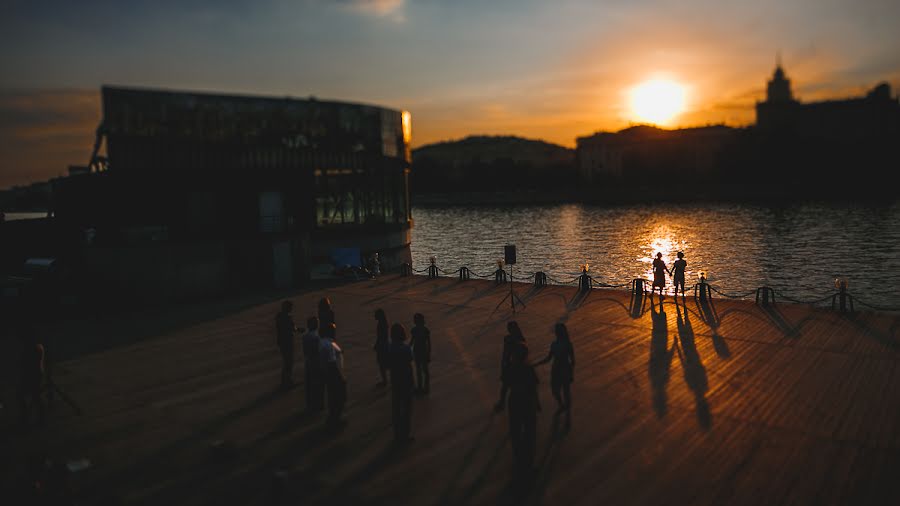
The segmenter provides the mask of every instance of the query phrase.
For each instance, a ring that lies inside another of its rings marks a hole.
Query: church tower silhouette
[[[772,103],[782,103],[795,101],[792,95],[790,79],[787,78],[782,66],[780,51],[776,59],[776,67],[772,79],[768,81],[767,90],[767,102]]]

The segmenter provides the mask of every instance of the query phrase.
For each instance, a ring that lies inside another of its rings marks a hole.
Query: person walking
[[[419,312],[414,315],[414,325],[410,332],[411,336],[411,344],[413,352],[416,369],[416,392],[428,395],[430,392],[430,375],[429,366],[431,358],[431,346],[430,331],[425,325],[425,316]]]
[[[293,307],[293,303],[288,300],[282,301],[281,311],[276,315],[277,342],[282,358],[282,365],[280,389],[287,390],[293,386],[293,378],[292,374],[294,362],[294,331],[297,330],[294,324],[291,314]]]
[[[341,348],[336,341],[336,325],[332,322],[329,326],[320,329],[321,336],[319,349],[322,372],[326,387],[329,414],[327,420],[327,425],[332,428],[337,428],[343,425],[342,415],[347,396],[347,390],[346,381],[343,370],[344,368],[343,353]]]
[[[307,331],[301,338],[304,361],[306,401],[306,407],[309,412],[317,412],[324,408],[325,385],[319,350],[321,338],[319,334],[319,317],[312,316],[307,319]]]
[[[375,310],[374,317],[376,321],[376,339],[373,349],[376,354],[376,359],[380,375],[380,382],[377,383],[376,387],[384,387],[387,383],[387,371],[389,366],[388,359],[390,349],[389,334],[389,324],[385,313],[383,309],[379,308]]]
[[[505,407],[508,388],[505,371],[512,359],[512,352],[516,346],[526,344],[526,341],[517,322],[511,320],[507,325],[507,334],[504,338],[503,349],[501,357],[501,386],[500,395],[495,407],[496,412],[502,411]]]
[[[657,288],[659,288],[660,294],[660,299],[664,298],[664,291],[666,280],[665,274],[671,274],[665,263],[662,259],[662,253],[658,252],[655,259],[653,261],[652,265],[654,276],[651,293],[651,297]]]
[[[411,425],[411,417],[414,383],[412,367],[413,357],[413,351],[407,343],[407,333],[405,327],[399,323],[394,323],[391,328],[390,364],[392,393],[392,420],[395,443],[400,444],[411,442],[414,438],[410,435]]]
[[[533,470],[536,442],[536,434],[537,412],[541,411],[537,391],[538,379],[533,366],[528,363],[528,348],[526,344],[520,343],[513,346],[511,353],[511,361],[506,370],[507,381],[510,390],[508,411],[509,421],[509,432],[514,458],[514,471],[519,478],[527,478]]]
[[[683,298],[685,298],[685,272],[687,263],[684,259],[684,253],[680,250],[677,254],[677,259],[673,264],[672,274],[675,291],[675,299],[677,304],[677,297],[679,286],[680,286]]]
[[[571,386],[575,364],[574,351],[566,326],[562,323],[557,323],[554,329],[556,337],[555,341],[551,344],[548,356],[534,365],[542,365],[552,360],[551,371],[551,391],[558,404],[557,414],[566,412],[566,427],[571,425]]]

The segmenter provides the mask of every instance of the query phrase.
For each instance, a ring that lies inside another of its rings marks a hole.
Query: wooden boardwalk
[[[663,303],[631,308],[627,291],[595,290],[581,299],[574,288],[515,286],[527,306],[516,314],[536,360],[548,351],[554,322],[566,322],[576,350],[572,429],[564,435],[554,423],[555,404],[549,392],[549,367],[539,370],[542,411],[538,424],[537,474],[526,490],[513,489],[506,415],[491,412],[498,393],[499,357],[506,322],[513,317],[508,302],[497,307],[509,288],[484,281],[389,277],[290,294],[298,327],[315,309],[316,300],[327,294],[334,302],[348,382],[347,426],[336,436],[325,432],[322,418],[303,414],[303,387],[283,395],[275,392],[280,364],[272,326],[281,298],[223,305],[170,309],[48,326],[48,340],[74,352],[82,341],[87,348],[60,364],[55,379],[85,410],[80,417],[58,402],[46,428],[11,438],[3,457],[3,486],[12,487],[22,475],[22,462],[41,451],[63,458],[89,458],[93,467],[72,475],[72,485],[84,504],[192,505],[219,504],[414,504],[418,506],[472,504],[642,504],[651,505],[900,504],[900,319],[894,314],[860,313],[851,315],[783,303],[765,309],[749,302],[715,299],[704,307],[690,297],[679,307],[668,296]],[[389,319],[411,326],[413,312],[423,312],[433,335],[432,394],[414,402],[413,431],[417,441],[405,449],[391,448],[390,390],[376,388],[373,310],[384,307]],[[12,410],[6,408],[3,422],[8,434]],[[302,380],[302,361],[298,360],[294,379]]]

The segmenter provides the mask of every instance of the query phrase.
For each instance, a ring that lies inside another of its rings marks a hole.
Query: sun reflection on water
[[[694,285],[701,270],[710,274],[709,280],[724,292],[745,293],[764,285],[787,290],[793,297],[820,296],[832,288],[835,276],[848,276],[853,282],[854,289],[880,296],[900,296],[896,287],[900,285],[900,204],[882,211],[856,207],[801,206],[781,209],[736,205],[651,205],[608,208],[575,204],[549,205],[490,207],[420,207],[415,209],[416,225],[413,229],[411,250],[416,268],[429,264],[429,256],[436,255],[438,266],[451,272],[464,264],[480,275],[493,270],[505,244],[517,244],[516,280],[528,281],[527,276],[539,270],[547,274],[551,283],[575,283],[583,265],[590,264],[590,274],[598,283],[627,287],[634,278],[652,279],[652,261],[658,251],[671,270],[678,251],[685,252],[687,289]],[[672,284],[670,276],[665,282],[671,294]]]

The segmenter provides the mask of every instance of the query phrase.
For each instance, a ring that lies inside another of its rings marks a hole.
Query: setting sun
[[[639,84],[630,90],[630,103],[632,114],[640,121],[658,124],[666,124],[685,109],[685,88],[680,84],[669,80],[655,79]]]

